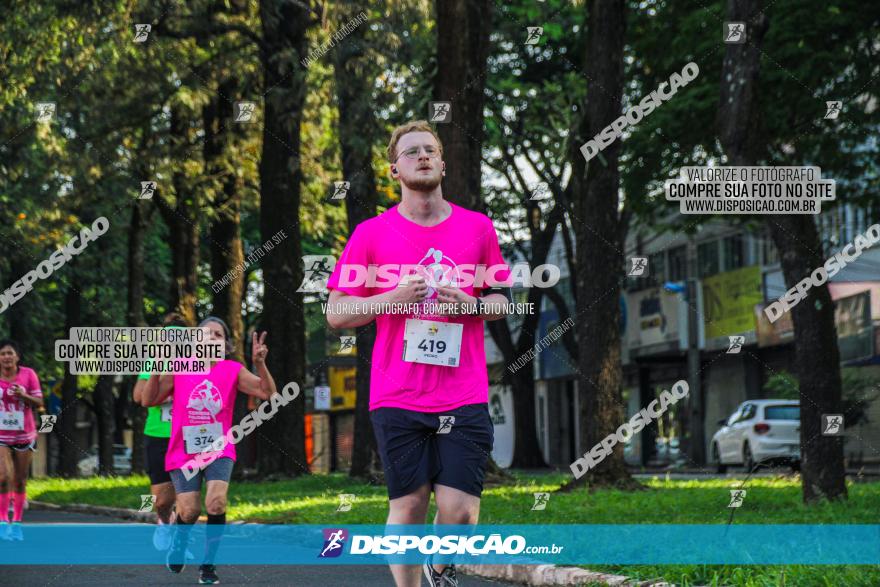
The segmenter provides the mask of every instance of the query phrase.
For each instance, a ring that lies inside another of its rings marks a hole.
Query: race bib
[[[169,403],[161,405],[161,422],[171,422],[172,414],[172,408],[173,404],[169,402]]]
[[[445,322],[415,319],[407,319],[405,324],[403,361],[446,366],[457,367],[459,364],[463,325],[459,323]]]
[[[186,454],[196,454],[210,450],[212,443],[223,435],[222,424],[218,422],[208,424],[183,426],[183,432],[185,447]]]
[[[24,431],[24,411],[0,411],[0,430],[9,431]]]

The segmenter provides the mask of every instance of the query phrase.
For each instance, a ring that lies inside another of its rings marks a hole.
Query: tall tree
[[[372,90],[376,79],[382,72],[367,39],[368,26],[357,26],[334,51],[334,67],[335,87],[339,110],[338,131],[342,155],[343,178],[350,183],[345,200],[349,231],[351,234],[359,223],[376,216],[378,197],[372,159],[373,145],[378,144],[381,128],[377,123]],[[376,456],[375,439],[369,414],[369,403],[372,356],[376,333],[376,326],[374,321],[356,329],[357,355],[355,421],[350,473],[352,477],[370,478]],[[339,22],[350,22],[360,11],[355,1],[339,1]]]
[[[186,175],[185,169],[180,160],[187,156],[193,131],[186,110],[178,103],[172,103],[171,110],[169,134],[170,159],[179,163],[173,167],[171,186],[175,195],[173,201],[159,192],[153,199],[169,230],[169,240],[172,256],[170,298],[170,306],[184,317],[189,323],[197,322],[196,302],[197,304],[198,270],[200,254],[200,218],[201,214],[198,195],[194,192]]]
[[[437,36],[437,73],[435,81],[434,100],[452,102],[452,123],[437,124],[438,132],[444,147],[444,157],[448,171],[443,181],[442,189],[446,198],[468,209],[483,211],[484,207],[481,195],[482,182],[481,165],[483,130],[483,115],[490,28],[493,4],[492,0],[438,0],[436,4]]]
[[[66,362],[61,391],[61,407],[57,424],[61,438],[59,446],[59,462],[58,473],[63,477],[74,477],[78,475],[77,463],[82,457],[82,450],[76,443],[77,428],[76,428],[78,381],[78,376],[70,372],[71,364]],[[70,329],[81,326],[81,294],[79,289],[81,285],[75,272],[76,261],[73,260],[70,267],[72,275],[69,280],[65,296],[65,319],[64,332],[67,337]]]
[[[110,475],[114,474],[113,454],[114,434],[115,430],[113,408],[114,404],[112,375],[99,375],[94,389],[92,398],[96,420],[98,436],[98,474],[103,475]]]
[[[791,310],[794,329],[795,364],[800,385],[800,429],[802,485],[804,502],[812,502],[822,498],[832,499],[847,498],[843,454],[843,438],[822,436],[822,414],[841,412],[840,357],[837,342],[834,308],[827,282],[809,291],[807,296]],[[727,44],[722,70],[718,118],[720,140],[731,166],[757,165],[767,160],[767,136],[762,124],[762,111],[759,103],[761,48],[770,24],[763,0],[727,0],[727,21],[746,22],[747,44]],[[772,215],[766,223],[780,256],[786,287],[791,288],[804,277],[823,265],[825,260],[814,217],[809,215]]]
[[[144,243],[148,220],[144,203],[141,199],[133,199],[131,206],[131,213],[128,231],[128,243],[127,266],[128,270],[126,324],[133,327],[141,327],[146,326],[144,314]],[[144,468],[142,449],[143,445],[143,429],[146,413],[139,405],[133,404],[130,413],[133,431],[132,472],[142,472]],[[129,381],[129,386],[132,390],[134,381]]]
[[[821,165],[822,176],[834,178],[838,185],[836,202],[823,202],[823,216],[829,217],[837,206],[848,204],[870,217],[877,208],[877,185],[880,145],[873,138],[878,133],[877,114],[878,87],[875,80],[878,51],[876,30],[880,19],[880,5],[849,0],[830,3],[813,0],[781,0],[774,2],[727,5],[727,1],[710,3],[710,10],[696,10],[696,3],[665,3],[656,11],[634,11],[633,60],[630,73],[637,90],[630,96],[637,101],[690,58],[700,65],[700,77],[636,126],[625,142],[624,188],[628,202],[640,202],[640,216],[657,229],[657,201],[652,197],[632,199],[634,195],[662,193],[662,180],[676,176],[681,166],[700,166],[747,161],[762,165]],[[803,398],[806,405],[813,401],[801,427],[803,455],[823,470],[803,474],[805,498],[824,493],[831,497],[843,487],[835,449],[816,457],[809,454],[816,446],[829,446],[838,441],[812,433],[820,423],[812,410],[836,404],[836,368],[830,367],[836,341],[828,328],[827,303],[823,285],[795,308],[795,338],[806,346],[794,352],[792,361],[805,368],[812,387]],[[746,230],[769,234],[779,252],[787,288],[824,263],[811,217],[764,216],[741,219]],[[747,24],[745,45],[723,45],[719,41],[721,20],[731,21],[731,9]],[[672,214],[669,229],[692,232],[696,226],[715,217]],[[843,100],[843,110],[838,119],[824,119],[828,100]],[[677,22],[676,51],[669,51],[668,22]],[[718,118],[718,125],[693,125],[692,120],[709,120]],[[657,148],[658,136],[671,148]],[[811,327],[805,323],[815,317],[820,321]],[[817,484],[816,474],[826,480]],[[835,486],[826,493],[823,485]]]
[[[571,35],[567,32],[583,21],[582,9],[569,5],[557,11],[550,7],[524,3],[498,6],[494,18],[487,87],[485,126],[487,130],[483,162],[495,175],[485,189],[489,215],[493,218],[503,243],[519,253],[532,269],[548,262],[552,242],[561,233],[563,244],[570,245],[570,235],[565,220],[569,210],[572,193],[568,170],[570,155],[568,133],[557,133],[556,128],[572,128],[575,117],[570,105],[581,100],[584,93],[584,79],[568,56],[581,53],[582,35]],[[508,367],[501,374],[513,390],[514,449],[511,467],[538,467],[545,464],[536,431],[535,385],[532,361],[511,370],[537,343],[540,312],[490,323],[488,328]],[[565,286],[572,292],[575,270],[572,246],[566,246],[570,278],[551,288],[531,287],[525,300],[540,309],[545,295],[556,308],[561,324],[576,310],[563,296]],[[575,365],[577,353],[573,329],[568,329],[563,336],[561,348],[552,346],[543,351],[565,364]],[[553,22],[547,21],[536,43],[527,43],[526,24],[542,22],[540,15],[545,9],[553,11]]]
[[[211,276],[214,283],[226,279],[230,280],[213,293],[213,313],[223,319],[230,328],[234,351],[233,358],[241,361],[244,357],[244,328],[241,306],[244,289],[244,258],[240,227],[243,186],[243,174],[237,173],[231,147],[241,126],[233,122],[234,106],[228,97],[236,94],[236,83],[229,78],[219,83],[215,97],[203,108],[203,121],[205,132],[204,155],[207,176],[215,179],[219,186],[213,197],[213,213],[209,233]]]
[[[265,241],[283,229],[288,236],[263,262],[264,288],[262,326],[272,331],[267,341],[270,347],[268,365],[279,386],[292,382],[303,385],[305,372],[305,328],[303,295],[297,291],[303,277],[301,234],[299,219],[302,176],[300,157],[301,147],[300,131],[305,94],[305,69],[301,62],[307,56],[306,30],[315,22],[310,7],[302,2],[290,0],[260,0],[260,15],[262,31],[261,60],[265,92],[262,154],[260,164],[260,232]],[[260,428],[258,461],[261,474],[282,473],[292,475],[307,474],[304,434],[304,401],[295,401]]]
[[[433,100],[451,102],[451,122],[436,124],[443,146],[447,172],[442,185],[444,197],[470,210],[487,211],[482,192],[482,156],[484,133],[484,110],[493,4],[490,0],[445,0],[436,2],[437,36],[437,70]],[[525,368],[514,374],[504,373],[504,380],[513,387],[515,439],[513,467],[536,467],[545,465],[538,443],[534,422],[534,384],[530,368]],[[530,347],[528,336],[520,336],[515,345],[509,324],[505,320],[488,323],[489,331],[509,363]],[[534,333],[538,315],[525,316],[523,327],[526,332]],[[540,303],[540,292],[532,290],[529,301]],[[499,472],[493,460],[489,466],[495,473]],[[547,230],[552,237],[555,227],[547,226]],[[539,244],[539,249],[545,251],[549,248]],[[534,236],[542,231],[537,227]]]
[[[625,262],[623,253],[626,221],[620,210],[619,190],[620,184],[619,157],[622,143],[618,139],[588,163],[577,150],[573,155],[572,177],[573,187],[573,222],[578,255],[576,283],[578,317],[575,326],[579,343],[577,384],[580,398],[580,447],[588,449],[610,434],[614,434],[624,419],[622,392],[620,321],[619,300]],[[585,59],[588,93],[580,125],[575,134],[579,145],[592,138],[621,114],[624,83],[624,45],[626,22],[626,2],[622,0],[590,0],[586,30],[587,42]],[[617,444],[611,453],[595,467],[566,487],[571,488],[587,482],[591,487],[605,485],[624,487],[638,486],[626,470],[622,444]]]

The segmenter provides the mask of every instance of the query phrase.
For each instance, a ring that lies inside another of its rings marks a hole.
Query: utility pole
[[[704,411],[702,397],[700,366],[699,329],[700,317],[697,308],[698,301],[697,296],[698,278],[697,263],[697,249],[692,237],[687,240],[687,274],[686,278],[688,309],[688,374],[689,396],[688,400],[690,437],[688,445],[688,455],[692,464],[705,465]]]

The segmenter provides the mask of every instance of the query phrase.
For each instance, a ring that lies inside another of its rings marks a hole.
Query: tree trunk
[[[840,364],[833,304],[827,284],[811,288],[806,298],[791,310],[794,329],[796,371],[800,385],[800,437],[802,461],[801,470],[803,498],[807,504],[820,498],[845,499],[847,495],[843,457],[843,438],[821,435],[822,414],[841,413],[841,391]],[[727,0],[727,21],[746,21],[747,44],[728,44],[723,64],[718,120],[720,140],[731,166],[756,165],[763,158],[766,139],[763,132],[758,97],[760,91],[759,80],[762,41],[769,25],[763,0]],[[825,262],[814,217],[801,215],[771,215],[765,221],[780,255],[786,288],[790,288]]]
[[[656,454],[656,439],[658,435],[658,424],[656,420],[651,420],[645,426],[640,434],[641,448],[641,465],[647,465],[653,459]],[[639,400],[639,409],[647,408],[656,396],[651,385],[650,374],[650,367],[638,364]]]
[[[172,174],[172,182],[175,194],[175,201],[174,205],[159,193],[153,198],[162,217],[168,227],[169,235],[169,244],[172,256],[172,276],[169,301],[171,309],[180,313],[189,323],[197,322],[196,308],[198,277],[197,271],[199,260],[199,217],[198,198],[191,191],[185,180],[181,161]],[[187,150],[189,129],[185,116],[179,107],[172,106],[171,113],[170,134],[172,145],[172,154],[181,155]]]
[[[213,314],[223,319],[229,327],[233,343],[233,353],[229,358],[245,363],[245,332],[242,314],[242,302],[245,286],[244,258],[240,226],[240,214],[243,184],[242,180],[233,170],[230,148],[244,127],[234,122],[233,104],[228,98],[237,94],[237,85],[232,79],[225,79],[219,84],[214,99],[203,108],[203,124],[205,131],[204,154],[206,175],[221,178],[213,200],[214,214],[209,231],[211,254],[211,270],[212,290]],[[253,444],[256,440],[251,436],[246,436],[238,445],[239,464],[238,475],[244,474],[244,469],[253,467]],[[249,398],[243,394],[238,394],[235,400],[233,422],[240,422],[248,413]],[[229,280],[221,285],[220,280]]]
[[[130,397],[131,385],[123,379],[117,383],[116,376],[112,377],[111,386],[113,401],[113,444],[125,444],[124,437],[124,433],[129,421],[129,413],[134,409]]]
[[[132,210],[128,234],[128,251],[127,256],[128,280],[126,321],[129,326],[142,327],[146,325],[143,306],[144,292],[144,246],[146,231],[148,223],[143,204],[141,200],[134,200]],[[133,431],[132,464],[132,472],[139,473],[144,471],[143,452],[143,433],[146,411],[139,404],[131,403],[130,413]],[[127,386],[126,393],[131,393],[134,381],[131,377],[127,377]]]
[[[98,433],[98,474],[104,476],[114,474],[113,459],[114,411],[114,401],[112,389],[112,375],[100,375],[93,392],[93,397]]]
[[[378,197],[371,157],[372,147],[377,141],[375,119],[371,90],[377,76],[381,71],[366,52],[366,36],[368,27],[356,27],[334,53],[334,68],[339,109],[339,134],[342,156],[343,179],[351,183],[345,201],[349,233],[360,223],[376,215]],[[375,439],[369,414],[369,404],[371,361],[376,334],[376,321],[356,329],[357,357],[355,422],[350,477],[370,479],[377,456]],[[347,21],[354,18],[359,9],[353,1],[340,2],[340,20]]]
[[[303,386],[305,370],[305,333],[303,295],[296,292],[303,275],[299,219],[302,173],[300,162],[300,130],[305,94],[305,71],[300,62],[306,57],[306,30],[309,25],[309,16],[305,4],[276,0],[260,0],[260,13],[262,28],[261,60],[264,74],[265,104],[262,154],[260,164],[260,227],[262,239],[266,240],[283,228],[288,236],[263,262],[264,291],[262,325],[270,328],[268,364],[279,388],[292,381]],[[309,473],[305,452],[304,401],[300,399],[288,405],[262,426],[258,435],[259,443],[258,463],[260,475],[276,474],[297,475]]]
[[[794,330],[795,362],[800,394],[800,429],[802,490],[804,503],[809,503],[825,498],[832,500],[847,498],[844,461],[843,436],[822,436],[822,414],[843,414],[839,350],[837,340],[834,306],[827,284],[810,289],[807,296],[791,309]],[[773,239],[779,251],[787,289],[823,265],[825,260],[813,217],[805,215],[791,216],[773,216],[774,220],[769,222]]]
[[[511,468],[534,468],[547,466],[538,441],[536,426],[535,387],[532,362],[528,361],[515,371],[504,369],[503,384],[511,386],[513,394],[514,422],[514,452]],[[506,365],[512,365],[522,356],[535,346],[540,315],[536,313],[523,315],[518,337],[515,342],[506,319],[487,323],[490,334],[501,352]],[[561,197],[557,197],[557,203],[548,215],[546,226],[542,229],[536,221],[530,224],[531,253],[530,266],[535,267],[545,263],[562,213]],[[529,290],[527,302],[533,304],[533,308],[541,308],[544,292],[542,288],[534,287]],[[527,218],[532,218],[531,209],[535,204],[528,204]],[[562,316],[564,309],[560,307],[560,322],[568,316]]]
[[[244,329],[241,306],[244,289],[244,258],[240,230],[240,213],[243,187],[241,178],[231,171],[229,147],[236,135],[235,130],[242,126],[233,122],[233,105],[228,98],[236,93],[236,84],[231,80],[226,80],[218,86],[216,97],[204,108],[204,122],[205,134],[204,155],[207,176],[222,176],[222,190],[216,194],[213,205],[215,213],[210,229],[212,283],[216,283],[229,274],[231,281],[226,285],[218,285],[218,290],[213,292],[213,314],[225,320],[230,329],[233,341],[234,354],[231,358],[240,361],[244,361]]]
[[[26,295],[6,309],[4,313],[7,317],[9,328],[10,338],[16,341],[24,351],[34,349],[31,333],[33,329],[29,326],[28,317],[33,314],[30,310],[33,300]],[[27,258],[21,255],[15,247],[7,247],[10,269],[7,280],[6,289],[36,266],[30,267]]]
[[[442,188],[445,198],[469,209],[482,211],[481,184],[481,160],[482,150],[484,90],[486,77],[493,4],[492,0],[436,0],[437,53],[437,73],[433,100],[452,102],[452,122],[436,124],[444,149],[443,157],[447,165],[447,173],[443,180]]]
[[[579,347],[577,384],[580,400],[580,447],[587,451],[605,437],[614,434],[625,418],[621,387],[622,383],[619,299],[625,261],[623,253],[625,229],[618,212],[620,178],[618,164],[621,142],[619,138],[588,164],[580,152],[573,154],[573,222],[575,230],[575,248],[579,256],[576,276],[578,307],[576,328]],[[622,114],[621,99],[624,85],[623,58],[626,18],[624,0],[590,0],[585,63],[588,82],[588,94],[583,115],[573,143],[583,144]],[[622,443],[618,443],[607,457],[578,479],[562,489],[567,490],[581,485],[635,488],[641,486],[630,477],[624,462]]]
[[[60,434],[59,445],[59,462],[58,473],[65,478],[76,477],[78,473],[77,462],[85,456],[84,451],[76,442],[76,432],[77,396],[78,376],[70,373],[70,363],[65,363],[65,372],[62,385],[62,395],[61,410],[56,424]],[[66,315],[64,337],[68,336],[71,328],[80,326],[81,318],[81,303],[80,284],[76,274],[76,261],[72,260],[67,266],[69,274],[69,283],[65,296],[65,311]]]
[[[508,377],[506,382],[511,385],[513,396],[514,428],[514,453],[510,468],[532,468],[545,467],[546,463],[538,441],[536,426],[535,395],[535,389],[532,363],[529,362]],[[534,342],[534,334],[526,337]],[[534,330],[528,331],[534,333]]]
[[[452,102],[452,122],[436,124],[444,149],[443,157],[448,171],[443,180],[444,197],[466,208],[479,211],[485,210],[481,192],[481,167],[484,118],[483,110],[493,3],[487,0],[445,0],[436,2],[437,26],[437,55],[438,67],[433,100]],[[534,387],[530,363],[511,376],[505,371],[505,382],[512,386],[514,395],[515,446],[512,467],[544,467],[545,463],[538,442],[535,426]],[[507,364],[511,364],[523,353],[534,345],[534,333],[538,315],[526,319],[515,344],[508,326],[497,321],[488,323],[490,334],[501,350]],[[537,301],[535,308],[540,306],[541,290],[532,289],[529,301]],[[533,241],[533,247],[539,248],[544,244]],[[532,230],[532,237],[536,239],[539,231]],[[490,468],[499,469],[491,463]]]

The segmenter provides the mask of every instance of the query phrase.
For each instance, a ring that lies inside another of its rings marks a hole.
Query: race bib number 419
[[[407,319],[405,324],[403,361],[454,367],[459,367],[463,325],[459,323],[444,322],[415,319]]]

